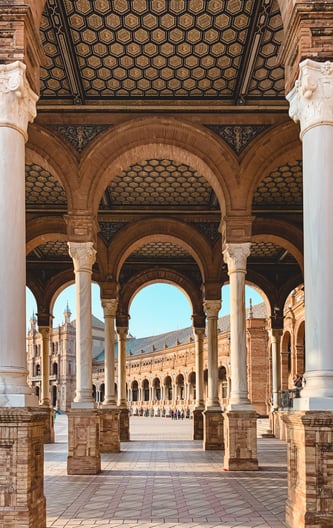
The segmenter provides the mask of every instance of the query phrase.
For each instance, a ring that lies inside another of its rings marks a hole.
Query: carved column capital
[[[24,136],[24,140],[27,141],[27,131],[28,123],[33,121],[36,116],[36,105],[38,97],[30,87],[26,77],[26,67],[24,63],[17,61],[9,64],[0,64],[0,126],[14,128]]]
[[[194,332],[198,339],[199,338],[203,338],[205,335],[205,327],[195,327],[194,325],[193,330]]]
[[[289,116],[296,122],[300,122],[301,131],[300,135],[301,139],[307,130],[319,125],[333,125],[333,62],[328,61],[324,63],[320,63],[306,58],[299,66],[300,70],[299,77],[290,93],[286,96],[290,105]]]
[[[49,338],[50,332],[50,327],[48,326],[39,326],[38,330],[41,335],[43,339],[45,339]]]
[[[204,310],[208,319],[212,318],[216,318],[218,317],[218,313],[221,307],[221,301],[219,300],[206,300],[204,303]]]
[[[128,331],[128,327],[118,326],[117,327],[117,333],[120,339],[126,339],[127,337]]]
[[[240,271],[246,272],[247,257],[250,255],[250,251],[251,243],[243,243],[241,244],[226,244],[225,248],[223,252],[224,260],[228,266],[228,272],[229,274],[233,272]]]
[[[116,315],[118,304],[118,300],[116,299],[102,299],[101,301],[105,318],[110,317],[116,318]]]
[[[68,242],[69,250],[70,255],[73,260],[75,273],[83,271],[90,272],[92,271],[92,267],[95,261],[96,255],[96,251],[93,246],[93,242],[85,242],[81,243],[73,242]]]

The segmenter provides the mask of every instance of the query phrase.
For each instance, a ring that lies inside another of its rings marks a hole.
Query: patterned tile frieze
[[[72,97],[72,102],[80,103],[98,98],[157,98],[201,98],[206,97],[230,100],[238,97],[239,87],[245,75],[248,80],[252,73],[253,63],[242,59],[252,47],[254,35],[252,28],[256,26],[266,48],[257,53],[256,74],[257,85],[252,89],[266,97],[266,83],[269,95],[283,96],[282,68],[270,60],[273,52],[277,55],[277,50],[280,44],[281,26],[280,16],[273,8],[271,21],[270,9],[272,0],[262,2],[263,8],[258,10],[258,3],[248,0],[207,0],[117,0],[113,2],[80,0],[72,1],[48,0],[45,8],[41,26],[42,40],[46,57],[41,76],[41,98]],[[270,85],[261,79],[264,75],[262,68],[269,68]],[[250,65],[249,76],[246,71]]]
[[[142,206],[176,206],[183,205],[195,207],[207,207],[216,210],[218,206],[215,194],[206,179],[188,165],[165,159],[150,159],[152,160],[139,161],[129,167],[116,177],[106,190],[106,194],[111,198],[111,205],[105,196],[100,204],[100,209],[104,210],[110,207],[123,205]]]
[[[54,125],[49,127],[59,134],[75,148],[77,152],[81,153],[84,149],[96,136],[107,128],[111,128],[103,125]]]
[[[25,172],[26,206],[30,208],[34,207],[38,208],[43,206],[54,207],[60,206],[62,207],[66,205],[67,201],[64,189],[57,178],[48,171],[39,165],[34,163],[27,163],[25,167]]]
[[[282,207],[302,209],[303,203],[302,176],[302,160],[296,160],[295,162],[291,162],[277,168],[260,182],[255,192],[252,205],[254,209],[263,208],[267,207],[271,208],[275,206],[277,209]]]
[[[68,246],[66,242],[62,241],[51,241],[40,245],[36,248],[27,256],[27,260],[42,260],[40,261],[47,260],[66,260],[71,261],[71,257],[69,255]]]
[[[246,148],[251,141],[265,129],[269,128],[269,125],[204,125],[209,129],[214,132],[227,143],[234,151],[238,155]]]

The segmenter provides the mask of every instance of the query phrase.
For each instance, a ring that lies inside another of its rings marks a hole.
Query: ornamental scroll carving
[[[204,310],[208,318],[216,318],[218,317],[218,313],[221,307],[221,303],[220,300],[208,300],[204,302]]]
[[[27,142],[27,131],[28,123],[33,121],[36,116],[36,104],[38,100],[38,96],[32,91],[26,78],[26,67],[24,63],[17,61],[12,63],[0,65],[0,126],[13,128],[19,131]]]
[[[94,264],[96,256],[96,251],[93,246],[92,242],[79,243],[73,242],[68,242],[69,250],[70,255],[73,260],[74,266],[74,272],[80,272],[85,271],[91,273],[93,264]]]
[[[105,318],[110,317],[111,319],[111,317],[115,318],[116,316],[117,309],[118,305],[118,303],[117,299],[102,299],[102,304],[104,316]]]
[[[287,95],[287,99],[290,105],[289,114],[292,119],[296,122],[300,122],[301,132],[301,139],[306,131],[318,125],[333,125],[333,63],[328,61],[324,63],[320,63],[306,58],[300,65],[300,74],[292,91]]]
[[[247,262],[247,258],[250,254],[250,250],[251,244],[249,243],[245,243],[241,244],[227,244],[223,252],[224,260],[228,266],[228,272],[229,274],[233,272],[238,271],[246,272]]]

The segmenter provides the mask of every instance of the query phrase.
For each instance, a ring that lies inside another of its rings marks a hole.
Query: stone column
[[[45,414],[38,404],[38,400],[27,383],[27,378],[25,293],[26,283],[25,226],[25,143],[27,139],[28,122],[32,122],[36,114],[37,95],[32,91],[26,78],[26,66],[21,62],[14,62],[10,64],[0,64],[0,254],[2,258],[0,269],[0,289],[2,306],[0,320],[0,442],[1,446],[0,455],[1,478],[0,495],[0,526],[19,526],[23,528],[46,525],[45,499],[43,489],[43,449]]]
[[[117,299],[102,299],[102,304],[104,315],[105,332],[104,349],[105,353],[104,366],[105,364],[104,372],[105,396],[103,404],[100,410],[100,452],[120,452],[120,434],[119,409],[116,404],[115,391],[115,363],[114,354],[115,332],[115,320],[118,303]]]
[[[207,318],[208,363],[208,395],[206,404],[206,408],[204,412],[204,431],[203,448],[206,450],[220,450],[224,449],[223,427],[223,417],[222,410],[219,403],[218,396],[218,346],[217,327],[218,313],[221,306],[220,300],[206,300],[204,303],[204,308]]]
[[[203,342],[205,334],[205,327],[200,328],[198,327],[194,327],[194,332],[196,337],[195,346],[195,355],[196,389],[196,403],[195,408],[193,411],[193,440],[203,440],[204,437],[203,432],[203,418],[204,404],[203,389],[204,385],[203,368]]]
[[[126,391],[126,343],[128,332],[128,326],[117,326],[118,340],[118,406],[120,413],[120,441],[130,441],[129,422],[129,412],[127,404]]]
[[[224,468],[228,470],[258,470],[256,430],[256,416],[248,397],[246,339],[245,283],[246,261],[250,251],[250,243],[234,244],[225,245],[223,253],[224,259],[228,266],[228,272],[230,280],[230,348],[231,370],[231,391],[228,408],[224,415],[225,423],[224,433],[225,437],[225,445]]]
[[[49,351],[49,346],[50,326],[38,326],[39,332],[42,336],[42,366],[41,371],[42,375],[41,382],[41,404],[44,408],[46,420],[45,419],[44,442],[47,443],[54,443],[54,427],[53,408],[51,407],[49,385],[49,366],[50,362]],[[38,321],[40,318],[39,313],[38,315]]]
[[[278,392],[280,389],[280,377],[279,375],[280,371],[279,367],[280,361],[279,362],[280,354],[280,344],[283,331],[282,329],[271,329],[269,333],[271,345],[272,363],[272,410],[274,411],[278,409]]]
[[[332,351],[333,331],[331,311],[333,284],[332,261],[333,257],[332,218],[333,188],[332,184],[333,142],[333,62],[318,62],[308,59],[300,63],[300,72],[294,88],[287,96],[290,106],[290,116],[300,124],[303,148],[304,255],[306,342],[305,350],[306,358],[305,387],[302,391],[301,398],[294,400],[294,412],[290,418],[286,417],[288,432],[288,497],[286,515],[287,521],[292,528],[308,526],[333,526],[332,492],[333,480],[331,468],[333,459],[333,359]]]
[[[91,281],[92,269],[96,253],[92,242],[69,242],[69,252],[74,264],[76,292],[76,391],[74,401],[71,405],[71,410],[68,415],[68,451],[67,468],[68,474],[96,474],[100,472],[101,468],[99,441],[99,415],[96,410],[92,394],[92,323],[91,300]]]

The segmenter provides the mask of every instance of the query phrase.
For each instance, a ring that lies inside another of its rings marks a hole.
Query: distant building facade
[[[128,405],[131,413],[135,415],[168,416],[175,410],[184,412],[185,417],[191,414],[196,402],[195,341],[192,327],[139,339],[129,336],[127,340],[126,383]],[[258,414],[263,415],[269,414],[272,404],[272,362],[270,337],[272,324],[266,317],[265,307],[263,303],[251,307],[247,314],[246,324],[247,330],[247,354],[249,398]],[[68,307],[64,310],[64,323],[50,332],[49,363],[50,374],[49,379],[50,400],[53,407],[66,412],[70,407],[75,395],[76,361],[76,334],[75,321],[71,321],[71,313]],[[304,291],[300,289],[291,293],[283,315],[283,328],[279,345],[279,355],[277,368],[279,393],[293,389],[293,377],[304,374]],[[232,382],[232,373],[230,367],[230,344],[229,315],[218,319],[218,393],[221,406],[226,405]],[[105,390],[104,367],[104,324],[93,316],[92,321],[93,345],[93,364],[92,391],[98,405],[103,403]],[[42,337],[38,331],[36,318],[32,316],[27,337],[28,377],[29,384],[34,387],[36,394],[40,395]],[[204,399],[207,395],[208,365],[207,340],[205,336],[204,341]],[[115,341],[115,391],[117,395],[117,365],[118,345]]]

